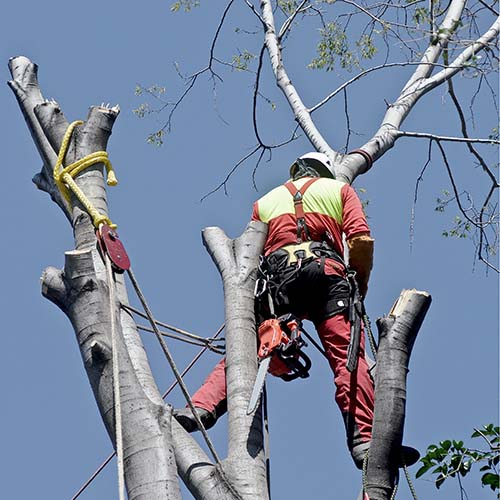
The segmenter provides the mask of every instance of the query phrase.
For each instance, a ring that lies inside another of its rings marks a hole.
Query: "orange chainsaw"
[[[259,340],[258,356],[259,360],[259,367],[247,410],[247,414],[253,413],[258,405],[268,371],[273,375],[281,378],[287,382],[299,378],[308,378],[311,365],[311,360],[301,349],[307,345],[300,334],[303,330],[301,321],[290,313],[278,318],[268,319],[261,323],[258,330]]]

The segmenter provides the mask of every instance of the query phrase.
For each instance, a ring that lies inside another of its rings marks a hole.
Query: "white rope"
[[[115,294],[114,275],[109,256],[105,253],[105,258],[109,295],[112,356],[113,385],[115,428],[116,446],[118,477],[118,488],[119,500],[125,500],[124,462],[123,451],[123,444],[122,421],[120,392],[119,369],[118,344],[116,325],[116,301]]]

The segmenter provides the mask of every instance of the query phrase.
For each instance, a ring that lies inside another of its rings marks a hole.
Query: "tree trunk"
[[[267,225],[259,222],[251,222],[244,233],[235,240],[229,239],[221,229],[213,227],[203,230],[203,237],[205,245],[221,274],[223,280],[226,321],[226,367],[229,437],[228,457],[224,462],[224,467],[230,480],[244,499],[260,499],[264,500],[268,497],[267,488],[266,467],[263,447],[262,414],[259,408],[253,415],[247,415],[248,403],[257,371],[257,348],[254,307],[254,289],[259,255],[261,254],[267,233]]]
[[[121,395],[124,453],[124,472],[129,499],[179,499],[180,495],[170,428],[171,408],[165,405],[154,382],[141,341],[132,319],[119,308],[119,303],[128,303],[123,277],[115,275],[116,283],[107,283],[105,268],[96,248],[96,239],[92,221],[76,199],[72,199],[73,207],[67,207],[52,179],[52,171],[68,123],[56,102],[44,100],[38,85],[36,65],[24,57],[15,57],[9,63],[13,79],[9,84],[14,92],[44,163],[42,170],[33,180],[41,190],[47,191],[68,217],[73,227],[76,251],[67,252],[64,271],[48,268],[42,277],[42,290],[44,295],[58,305],[69,318],[75,330],[85,367],[103,420],[113,443],[115,438],[113,383],[110,327],[111,313],[117,316],[119,371],[119,384]],[[96,151],[105,150],[112,126],[119,112],[119,108],[92,107],[86,122],[75,131],[66,158],[67,164]],[[102,163],[85,170],[74,180],[101,213],[108,214]],[[117,287],[117,303],[109,304],[108,285]]]
[[[377,357],[377,366],[375,380],[375,406],[372,439],[366,474],[366,492],[371,500],[389,500],[393,491],[397,477],[397,454],[402,442],[405,414],[406,392],[406,380],[410,355],[417,335],[431,302],[429,293],[412,290],[404,290],[394,305],[389,315],[377,321],[380,339]]]

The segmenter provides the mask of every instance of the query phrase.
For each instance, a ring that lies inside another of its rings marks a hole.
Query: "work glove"
[[[355,271],[360,294],[363,298],[365,297],[368,289],[368,283],[373,263],[373,259],[374,239],[368,234],[358,234],[348,239],[347,243],[349,251],[349,267]]]

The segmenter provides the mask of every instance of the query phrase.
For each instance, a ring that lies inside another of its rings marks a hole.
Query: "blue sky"
[[[200,201],[254,144],[251,117],[252,76],[226,70],[215,102],[211,82],[204,76],[175,116],[174,128],[161,148],[146,144],[146,136],[164,123],[165,114],[139,119],[131,112],[145,101],[133,93],[136,85],[164,85],[168,99],[174,99],[184,89],[173,64],[176,60],[185,74],[204,66],[223,2],[204,2],[189,15],[169,13],[170,2],[131,3],[90,1],[71,4],[57,0],[2,3],[2,81],[8,81],[7,58],[21,53],[39,64],[39,78],[44,96],[58,100],[68,120],[84,119],[90,105],[108,102],[122,107],[107,149],[121,183],[109,193],[112,219],[117,222],[137,275],[156,315],[169,323],[203,335],[211,335],[224,319],[220,278],[201,242],[200,229],[213,225],[221,226],[231,238],[239,235],[247,224],[254,199],[285,179],[290,161],[311,147],[303,137],[272,155],[256,172],[257,192],[252,184],[253,162],[245,163],[228,182],[228,196],[220,192]],[[112,449],[91,393],[71,326],[62,313],[40,295],[39,276],[47,265],[62,267],[64,252],[72,248],[72,232],[58,208],[30,182],[41,163],[10,89],[0,89],[4,175],[0,195],[4,215],[3,276],[3,359],[0,379],[6,399],[2,413],[2,489],[4,498],[69,499]],[[376,259],[366,307],[373,320],[387,312],[403,287],[428,290],[434,301],[418,337],[410,364],[405,442],[424,451],[428,444],[447,438],[467,438],[474,427],[498,420],[498,277],[475,261],[472,241],[443,238],[440,233],[453,224],[454,208],[442,214],[433,210],[443,189],[450,189],[448,178],[436,152],[420,187],[412,246],[409,228],[416,179],[426,160],[427,142],[403,139],[356,183],[370,201],[368,211],[376,243]],[[275,379],[269,382],[273,498],[355,499],[361,479],[348,457],[340,414],[333,402],[332,377],[323,359],[310,350],[314,363],[310,380],[287,384]],[[361,145],[382,119],[386,100],[392,101],[410,71],[406,69],[392,71],[359,83],[349,101],[357,135],[351,136],[351,148]],[[341,82],[334,73],[316,73],[304,68],[314,37],[292,37],[287,43],[289,72],[307,104],[312,104]],[[424,98],[406,124],[409,130],[459,135],[444,88]],[[277,106],[276,110],[262,102],[258,113],[263,135],[271,143],[287,139],[293,126],[290,111],[271,81],[268,67],[264,72],[264,92]],[[227,60],[239,50],[258,51],[259,39],[233,31],[235,26],[253,29],[255,25],[241,5],[231,15],[219,55]],[[346,140],[342,99],[318,113],[317,119],[331,145],[340,149]],[[481,193],[485,189],[476,170],[462,147],[448,149],[460,185]],[[114,461],[81,498],[92,499],[116,497],[116,474]],[[168,386],[173,378],[153,337],[143,337],[160,390]],[[420,498],[452,500],[460,497],[455,482],[444,486],[438,493],[428,480],[414,481]],[[185,380],[193,392],[218,358],[212,353],[204,358]],[[477,480],[464,480],[471,499],[484,500],[495,497],[490,491],[477,487]],[[210,432],[222,456],[225,451],[226,423],[224,419]],[[190,346],[171,344],[180,368],[197,352]],[[478,114],[488,117],[492,110],[490,101],[477,99]],[[175,393],[169,401],[175,405],[183,405],[181,394]],[[402,485],[401,498],[410,496]]]

